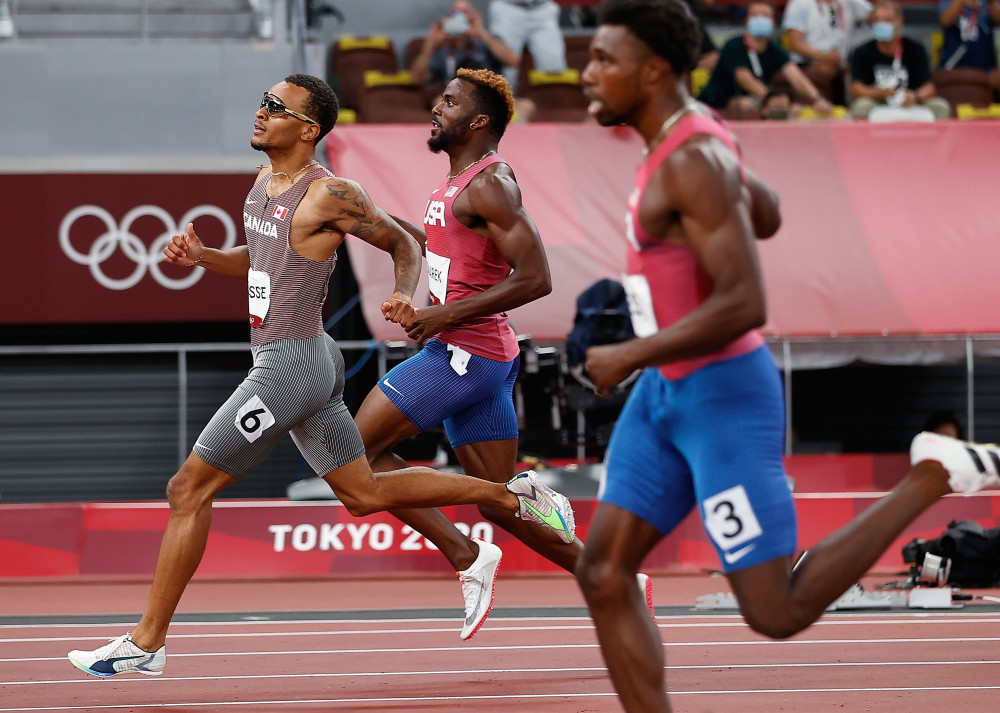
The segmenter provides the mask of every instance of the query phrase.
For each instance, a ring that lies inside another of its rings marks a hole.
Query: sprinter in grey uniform
[[[166,662],[165,643],[167,628],[182,594],[200,561],[208,538],[213,498],[222,490],[261,463],[285,433],[289,433],[309,464],[326,479],[351,514],[360,516],[387,509],[471,503],[517,511],[521,517],[546,524],[567,542],[573,542],[573,515],[567,499],[543,486],[531,472],[519,474],[505,484],[417,467],[373,475],[357,428],[343,402],[344,360],[334,341],[322,330],[321,308],[338,247],[348,232],[391,255],[395,269],[395,292],[381,305],[384,318],[408,328],[416,316],[410,302],[421,271],[420,246],[391,217],[375,206],[359,183],[333,175],[314,160],[315,146],[334,126],[338,110],[336,96],[324,82],[308,75],[292,75],[266,91],[254,118],[251,146],[267,154],[271,165],[263,166],[243,208],[247,244],[224,251],[205,247],[190,224],[166,246],[164,259],[177,265],[203,268],[247,281],[253,365],[247,377],[201,432],[190,456],[166,486],[171,515],[162,541],[148,605],[134,630],[93,651],[70,651],[69,661],[86,672],[103,677],[132,672],[160,676]]]

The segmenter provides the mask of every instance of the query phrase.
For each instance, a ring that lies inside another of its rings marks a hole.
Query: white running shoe
[[[517,496],[519,503],[518,517],[546,525],[554,530],[568,543],[572,543],[575,536],[575,520],[573,511],[568,499],[542,483],[533,470],[528,470],[513,477],[506,485],[508,490]]]
[[[928,432],[923,432],[915,436],[911,444],[910,453],[912,465],[929,460],[939,462],[949,472],[949,484],[954,492],[969,494],[986,489],[1000,489],[1000,448],[995,444],[980,444],[958,440],[947,436]]]
[[[462,586],[465,605],[465,616],[464,625],[460,635],[462,640],[468,640],[478,631],[490,613],[493,604],[495,580],[503,552],[498,546],[476,538],[479,548],[478,557],[471,566],[465,570],[457,573]]]
[[[656,614],[654,608],[652,592],[652,582],[650,577],[643,573],[637,573],[637,579],[640,590],[643,594],[648,608],[652,617],[655,619]]]
[[[133,672],[153,676],[161,676],[166,660],[165,644],[154,652],[147,652],[133,643],[129,632],[92,651],[74,650],[68,653],[69,661],[78,668],[95,676],[106,677]]]

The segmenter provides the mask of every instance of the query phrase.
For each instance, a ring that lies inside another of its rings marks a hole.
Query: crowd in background
[[[1000,0],[939,0],[936,28],[920,27],[924,34],[907,32],[905,7],[891,0],[790,0],[782,6],[766,0],[724,5],[713,0],[686,0],[703,30],[702,58],[691,76],[691,93],[729,119],[844,118],[883,120],[932,120],[955,116],[955,104],[966,100],[982,107],[1000,99],[994,29],[1000,18]],[[580,80],[587,58],[588,32],[595,22],[593,3],[573,7],[554,0],[489,0],[483,15],[469,0],[442,1],[442,14],[423,35],[414,37],[400,57],[397,69],[408,72],[406,80],[422,90],[422,107],[428,109],[458,68],[486,68],[505,74],[517,94],[519,121],[588,120]],[[391,121],[393,116],[366,116],[360,111],[358,121]],[[335,85],[345,81],[333,62],[330,79]]]

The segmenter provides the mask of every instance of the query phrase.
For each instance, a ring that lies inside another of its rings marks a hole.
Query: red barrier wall
[[[338,502],[217,501],[207,550],[197,576],[206,578],[449,572],[447,562],[425,539],[385,513],[353,519]],[[0,505],[0,577],[151,576],[168,515],[166,502],[147,503],[88,503],[57,505]],[[892,485],[905,470],[906,456],[791,456],[787,470],[797,481],[796,503],[799,521],[799,547],[806,549],[871,505],[880,494],[870,492],[876,484]],[[949,497],[934,505],[905,531],[878,561],[875,570],[893,572],[904,568],[899,549],[914,537],[929,539],[939,536],[952,519],[974,519],[986,527],[1000,527],[1000,494]],[[690,516],[650,554],[645,566],[651,571],[695,571],[719,568],[717,557],[697,517]],[[461,528],[503,546],[505,572],[549,572],[558,569],[503,531],[483,521],[475,506],[462,506],[443,509]],[[596,505],[593,500],[574,500],[579,535],[584,540]],[[839,487],[852,488],[839,493],[830,489]]]
[[[782,201],[784,224],[777,237],[760,245],[770,307],[769,333],[787,335],[958,333],[1000,333],[1000,312],[993,308],[1000,295],[1000,253],[993,244],[1000,217],[994,195],[995,156],[1000,155],[1000,133],[995,122],[942,122],[931,124],[871,124],[864,122],[734,123],[749,166],[775,186]],[[5,196],[4,235],[18,237],[17,256],[0,264],[0,280],[13,298],[0,303],[0,324],[236,320],[246,318],[244,290],[232,279],[163,265],[158,258],[164,239],[190,219],[209,245],[244,244],[241,205],[254,177],[250,165],[246,174],[162,174],[0,175],[0,191]],[[640,140],[630,131],[591,125],[511,125],[500,148],[516,172],[527,208],[539,226],[553,272],[554,293],[511,314],[518,331],[542,340],[563,340],[571,328],[577,294],[601,277],[620,277],[624,259],[623,220],[625,202],[640,155]],[[447,156],[430,154],[426,147],[427,126],[357,125],[336,128],[326,143],[335,170],[362,182],[378,205],[419,224],[430,191],[448,171]],[[403,331],[382,321],[379,306],[392,289],[392,270],[386,255],[352,238],[348,242],[370,328],[378,339],[403,339]]]

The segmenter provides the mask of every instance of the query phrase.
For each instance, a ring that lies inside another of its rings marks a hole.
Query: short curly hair
[[[477,69],[459,68],[455,76],[471,83],[475,86],[472,94],[476,111],[488,115],[494,133],[498,139],[502,137],[508,124],[513,117],[515,104],[512,90],[506,79],[501,75],[486,69]]]
[[[304,113],[316,121],[320,127],[320,132],[315,143],[318,144],[335,126],[339,113],[339,104],[336,94],[326,82],[314,76],[303,74],[293,74],[284,78],[285,82],[307,90],[310,94]]]
[[[604,25],[618,25],[626,27],[632,34],[644,42],[656,54],[667,60],[677,75],[687,74],[696,66],[701,54],[702,31],[686,3],[681,0],[603,0],[597,11],[598,23]]]

